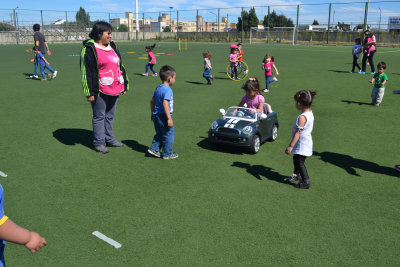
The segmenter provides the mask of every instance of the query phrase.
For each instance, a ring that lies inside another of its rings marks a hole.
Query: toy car
[[[267,109],[268,104],[264,104],[264,114],[260,114],[253,109],[242,107],[231,107],[226,111],[220,108],[220,112],[223,116],[212,123],[211,127],[208,134],[209,143],[214,147],[222,143],[237,146],[248,147],[250,153],[255,154],[259,151],[261,143],[268,139],[275,141],[277,137],[279,124],[276,112],[271,110],[270,108]],[[268,114],[267,110],[271,111]]]

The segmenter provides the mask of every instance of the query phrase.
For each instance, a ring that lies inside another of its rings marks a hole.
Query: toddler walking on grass
[[[49,79],[55,78],[57,74],[57,71],[53,70],[49,65],[50,65],[44,57],[44,56],[40,51],[40,50],[39,46],[34,46],[33,49],[34,52],[36,56],[35,56],[40,65],[40,71],[42,75],[43,79],[41,79],[41,81],[45,81],[47,80],[45,75],[48,75]],[[45,67],[46,68],[53,73],[51,74],[49,74],[49,73],[45,71]]]
[[[374,74],[373,78],[369,82],[374,84],[374,86],[371,94],[372,100],[371,105],[379,106],[381,103],[384,95],[385,89],[385,85],[388,79],[387,75],[384,73],[386,69],[386,63],[384,62],[380,62],[377,66],[378,71],[379,72]]]
[[[215,79],[213,75],[210,75],[210,73],[212,69],[210,59],[212,56],[211,52],[207,51],[205,51],[203,52],[204,64],[204,70],[203,77],[206,78],[206,79],[208,83],[206,84],[210,85],[212,84],[211,80]]]

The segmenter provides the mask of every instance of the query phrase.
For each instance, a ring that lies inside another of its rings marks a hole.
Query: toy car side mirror
[[[260,118],[262,120],[266,119],[267,117],[267,115],[266,114],[262,114]]]
[[[220,115],[225,115],[226,111],[224,109],[220,109],[219,112],[222,114]]]

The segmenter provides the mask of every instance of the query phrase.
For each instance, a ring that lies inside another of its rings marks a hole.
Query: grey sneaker
[[[109,152],[109,150],[103,145],[97,145],[99,146],[95,146],[94,149],[101,154],[105,154]]]
[[[53,77],[52,74],[48,74],[49,79],[52,80]]]
[[[148,150],[148,154],[149,153],[155,156],[156,157],[160,158],[161,156],[160,152],[158,151],[152,150],[154,149],[149,148]]]
[[[123,147],[124,144],[120,142],[116,141],[115,143],[111,144],[107,144],[107,146],[112,147]]]
[[[176,153],[172,153],[171,155],[167,156],[163,156],[163,159],[173,159],[178,157],[178,154]]]

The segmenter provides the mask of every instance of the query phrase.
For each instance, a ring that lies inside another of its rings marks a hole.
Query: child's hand
[[[279,75],[279,72],[276,72],[276,75]]]
[[[286,154],[289,155],[290,155],[293,148],[293,147],[288,146],[285,151]]]
[[[152,112],[151,117],[151,121],[153,121],[153,118],[154,114]]]
[[[368,81],[371,83],[373,83],[373,80]]]
[[[173,122],[171,117],[169,120],[168,118],[168,127],[171,128],[173,127]]]
[[[37,251],[41,248],[44,246],[42,245],[47,245],[47,244],[46,240],[37,233],[35,232],[31,232],[31,236],[30,241],[26,244],[25,245],[26,248],[30,250],[31,253],[33,253]]]

